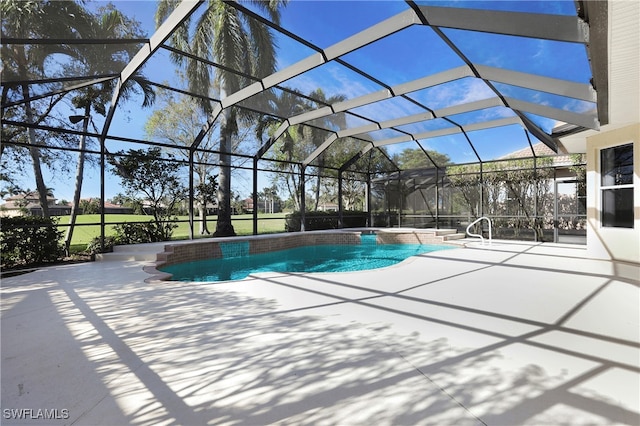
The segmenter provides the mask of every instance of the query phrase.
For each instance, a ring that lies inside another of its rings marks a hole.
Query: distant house
[[[257,208],[259,213],[274,213],[281,212],[282,208],[280,200],[277,198],[266,198],[258,198]],[[253,213],[255,206],[253,198],[249,197],[242,201],[242,208],[245,212],[249,213]]]
[[[572,155],[568,154],[558,154],[553,151],[546,145],[541,142],[539,142],[529,147],[516,151],[499,158],[500,160],[517,159],[527,159],[531,158],[534,152],[536,157],[552,157],[554,167],[571,166],[574,164]]]
[[[338,211],[339,207],[338,204],[334,203],[322,203],[318,205],[318,210],[321,211],[330,212],[334,212]]]
[[[32,192],[25,194],[21,194],[9,197],[6,199],[4,204],[0,205],[0,216],[12,217],[26,214],[37,216],[42,216],[42,210],[37,192]],[[47,198],[49,212],[50,216],[57,216],[70,215],[72,204],[64,205],[57,203],[57,199],[49,195]],[[120,205],[107,202],[105,205],[105,213],[110,214],[132,214],[134,209]],[[91,198],[82,200],[88,202],[95,201],[99,202],[99,199]]]
[[[42,209],[37,192],[28,192],[30,193],[15,195],[7,198],[4,204],[0,205],[0,215],[11,217],[23,215],[25,213],[36,216],[42,216]],[[57,199],[51,196],[47,196],[47,203],[50,216],[69,215],[71,210],[71,205],[62,205],[56,203]]]
[[[111,202],[105,202],[104,208],[105,214],[133,214],[133,208],[124,206],[119,204],[109,203]],[[100,204],[100,198],[87,198],[80,201],[85,201],[90,204],[93,203],[97,203],[98,207]]]
[[[133,208],[124,206],[122,205],[105,202],[104,208],[105,214],[132,214],[133,212]]]
[[[248,213],[252,213],[254,208],[254,205],[253,198],[249,197],[250,198],[246,198],[243,202],[243,210]]]
[[[216,215],[218,212],[217,200],[212,201],[207,203],[206,208],[205,214],[208,216]],[[194,199],[194,215],[198,217],[200,216],[201,209],[201,205],[198,201]],[[143,200],[143,207],[148,214],[152,213],[151,212],[151,203]],[[189,207],[188,199],[181,202],[180,208],[184,211],[188,211]]]

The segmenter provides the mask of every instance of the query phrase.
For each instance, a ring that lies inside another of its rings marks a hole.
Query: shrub
[[[56,261],[64,256],[64,247],[62,243],[63,232],[56,227],[58,219],[33,216],[4,217],[1,222],[0,233],[0,251],[2,255],[2,267],[10,267],[18,265],[30,265]]]
[[[101,239],[100,237],[96,237],[91,240],[87,246],[86,251],[89,254],[94,255],[101,252],[101,242],[100,244]],[[115,237],[111,236],[106,236],[104,240],[104,252],[113,252],[113,246],[117,244]]]
[[[169,240],[177,224],[164,222],[159,225],[154,222],[145,222],[141,223],[125,223],[115,226],[115,243],[124,245],[142,243],[157,242]]]
[[[344,211],[343,214],[343,228],[349,228],[366,227],[367,223],[367,218],[368,214],[365,212],[359,211]]]
[[[106,236],[103,243],[104,252],[112,252],[115,245],[122,245],[144,243],[165,241],[170,239],[173,231],[178,225],[171,223],[164,223],[159,226],[154,222],[145,222],[141,223],[124,223],[114,227],[115,232],[115,236]],[[94,255],[101,252],[101,244],[100,237],[94,237],[87,246],[86,251],[89,254]]]
[[[305,213],[305,230],[316,230],[337,229],[339,216],[338,212],[331,212],[315,211]],[[343,227],[347,228],[356,227],[365,227],[367,218],[366,213],[357,211],[345,211],[343,214]],[[285,231],[292,232],[300,231],[301,227],[301,216],[300,212],[295,212],[285,216]]]

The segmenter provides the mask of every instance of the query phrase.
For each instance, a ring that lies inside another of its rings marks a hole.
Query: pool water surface
[[[293,249],[257,254],[235,256],[195,261],[167,266],[160,268],[163,272],[173,274],[172,281],[191,281],[202,282],[236,280],[242,280],[252,273],[265,272],[345,272],[382,268],[396,264],[412,256],[435,251],[453,249],[458,247],[449,245],[417,244],[363,244],[359,245],[320,245],[300,247]]]

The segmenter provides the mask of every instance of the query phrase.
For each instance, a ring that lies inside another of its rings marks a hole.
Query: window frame
[[[600,212],[600,227],[610,229],[635,229],[634,204],[633,196],[634,198],[634,164],[637,159],[633,158],[634,150],[634,142],[628,142],[619,144],[599,149],[599,178]],[[605,152],[609,150],[619,149],[626,146],[630,146],[632,159],[631,165],[632,173],[631,183],[617,184],[615,183],[608,185],[603,184],[605,174],[603,157]],[[624,225],[605,225],[605,216],[607,212],[605,210],[605,193],[625,189],[630,190],[632,199],[631,206],[632,204],[631,211],[632,216],[630,226]]]

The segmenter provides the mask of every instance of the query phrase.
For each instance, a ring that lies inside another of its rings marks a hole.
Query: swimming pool
[[[363,243],[356,245],[316,245],[256,254],[247,254],[241,250],[238,254],[231,253],[222,258],[200,260],[164,266],[159,269],[163,272],[171,274],[174,281],[194,281],[199,282],[241,280],[253,273],[266,272],[345,272],[382,268],[396,264],[412,256],[435,251],[452,249],[456,246],[433,244],[379,244],[367,240],[367,236],[363,236]]]

